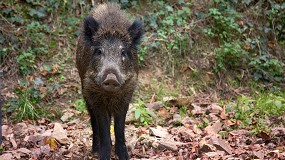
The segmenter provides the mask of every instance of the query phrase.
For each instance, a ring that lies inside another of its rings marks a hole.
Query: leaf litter
[[[242,129],[236,130],[230,129],[230,127],[239,124],[228,118],[230,114],[225,112],[225,106],[222,107],[215,103],[204,104],[198,103],[191,103],[191,99],[179,98],[180,99],[167,98],[167,103],[158,102],[152,98],[151,103],[145,105],[159,116],[157,118],[162,121],[157,120],[157,123],[150,126],[137,126],[135,123],[135,115],[130,113],[135,111],[130,109],[127,118],[129,121],[126,126],[126,143],[132,160],[133,159],[175,159],[179,160],[186,159],[267,159],[285,159],[285,128],[281,127],[271,128],[271,133],[263,132],[257,135],[253,135],[247,130]],[[67,109],[61,118],[62,122],[52,122],[46,119],[37,120],[33,123],[30,121],[24,121],[20,123],[2,126],[3,142],[3,150],[0,160],[25,159],[31,160],[48,159],[98,159],[97,155],[91,154],[92,138],[92,130],[89,122],[89,118],[80,117],[80,112],[72,109]],[[190,116],[180,116],[178,109],[185,105]],[[113,144],[114,146],[114,132],[111,132]],[[116,158],[113,151],[113,159]],[[179,120],[179,125],[176,124]]]

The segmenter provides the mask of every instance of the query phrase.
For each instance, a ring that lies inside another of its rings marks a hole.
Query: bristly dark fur
[[[132,23],[129,21],[127,17],[117,4],[107,3],[98,6],[91,11],[90,15],[85,18],[83,24],[81,34],[78,41],[76,55],[76,66],[78,70],[82,86],[82,93],[87,106],[88,111],[90,115],[93,134],[93,139],[92,152],[99,152],[99,157],[103,160],[110,159],[111,153],[110,128],[111,120],[111,116],[114,116],[115,128],[115,149],[116,153],[120,159],[129,159],[129,157],[125,143],[124,129],[125,125],[125,118],[132,96],[137,84],[138,74],[138,62],[137,47],[144,32],[142,22],[137,20]],[[107,75],[110,76],[111,74],[115,76],[120,88],[114,92],[110,92],[106,89],[104,89],[104,85]]]

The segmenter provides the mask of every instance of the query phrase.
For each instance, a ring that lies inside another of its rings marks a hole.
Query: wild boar
[[[115,143],[115,152],[119,159],[129,159],[129,155],[125,143],[125,121],[126,115],[132,96],[137,84],[138,76],[138,58],[137,51],[140,40],[144,33],[142,21],[136,20],[132,23],[117,4],[109,3],[99,5],[91,11],[90,15],[85,18],[82,27],[81,34],[78,41],[76,53],[76,66],[78,70],[81,81],[83,98],[84,98],[90,116],[93,133],[93,140],[92,151],[99,153],[100,159],[111,159],[111,147],[110,128],[111,118],[114,117]]]

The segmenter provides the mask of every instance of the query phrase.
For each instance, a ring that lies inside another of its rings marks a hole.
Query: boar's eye
[[[123,63],[124,62],[128,56],[128,54],[126,50],[124,49],[122,49],[121,51],[122,59]]]
[[[101,48],[95,48],[94,51],[94,55],[98,56],[103,54],[103,49]]]
[[[121,51],[121,55],[124,57],[128,56],[127,55],[127,53],[125,49],[122,49]]]

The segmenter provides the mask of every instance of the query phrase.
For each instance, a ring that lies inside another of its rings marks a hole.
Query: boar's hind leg
[[[105,110],[97,110],[95,111],[97,123],[99,128],[99,139],[100,143],[99,154],[100,160],[109,160],[111,157],[111,146],[110,129],[110,121],[111,121],[109,113]]]
[[[127,110],[125,110],[114,114],[114,118],[115,126],[114,131],[115,129],[115,149],[116,153],[119,158],[119,160],[128,160],[129,158],[129,157],[125,143],[125,136],[124,132],[125,126],[125,121]]]

